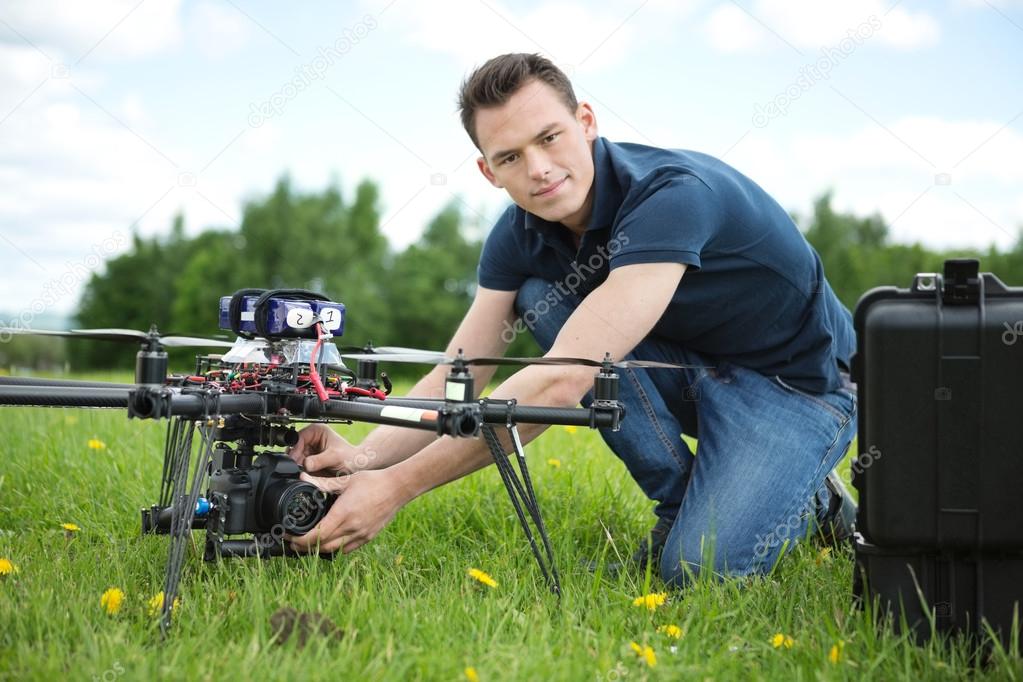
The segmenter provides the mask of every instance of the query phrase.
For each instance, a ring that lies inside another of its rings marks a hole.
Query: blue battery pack
[[[330,301],[306,300],[295,300],[284,297],[270,297],[264,305],[266,312],[266,327],[268,336],[275,338],[316,338],[315,322],[319,320],[323,324],[324,330],[335,336],[342,336],[344,331],[345,311],[344,304]],[[240,309],[239,330],[254,335],[258,334],[255,319],[255,304],[260,296],[253,295],[243,297]],[[232,331],[230,315],[230,305],[232,297],[226,295],[219,300],[219,328]]]

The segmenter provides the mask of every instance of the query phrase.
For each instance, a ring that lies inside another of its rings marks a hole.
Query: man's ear
[[[595,114],[591,106],[588,102],[580,102],[576,111],[576,119],[582,128],[586,141],[594,141],[598,136],[598,129]]]
[[[504,186],[498,181],[483,156],[479,156],[476,161],[478,168],[485,178],[496,188],[503,188]]]

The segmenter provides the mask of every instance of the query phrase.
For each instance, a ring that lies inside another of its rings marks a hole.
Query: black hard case
[[[859,539],[856,543],[856,567],[853,590],[856,597],[869,597],[883,614],[893,614],[895,630],[902,631],[903,622],[918,641],[927,641],[933,631],[942,635],[967,635],[976,644],[986,641],[989,628],[1006,649],[1015,641],[1018,650],[1023,649],[1020,623],[1023,592],[1023,553],[973,553],[965,552],[915,553],[903,550],[880,549]]]
[[[916,550],[1023,551],[1023,288],[1008,287],[991,273],[978,274],[977,260],[946,261],[944,275],[917,275],[911,288],[880,287],[865,293],[856,307],[854,318],[858,347],[851,372],[858,385],[858,457],[853,464],[853,483],[859,493],[858,529],[867,543],[883,549]]]

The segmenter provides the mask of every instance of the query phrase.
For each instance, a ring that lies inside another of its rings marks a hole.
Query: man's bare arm
[[[623,357],[648,335],[665,311],[685,271],[685,265],[668,263],[630,265],[614,270],[603,284],[585,298],[563,327],[548,355],[553,357],[564,356],[602,360],[606,351],[616,358]],[[493,460],[481,439],[445,439],[433,443],[392,468],[409,500],[433,488],[458,478],[489,464]],[[565,407],[575,406],[592,386],[594,372],[592,367],[532,366],[519,371],[492,392],[494,398],[514,398],[523,404]],[[521,425],[520,432],[523,442],[528,442],[547,429],[546,425]]]
[[[462,348],[468,357],[479,356],[501,356],[509,345],[502,337],[502,332],[511,326],[515,320],[514,303],[516,292],[492,290],[480,287],[474,300],[445,351],[448,356],[453,356]],[[361,468],[382,469],[404,460],[435,440],[436,436],[428,432],[393,426],[378,426],[356,448],[357,462],[365,464]],[[441,365],[433,369],[406,394],[413,397],[443,398],[445,381],[450,367]],[[475,390],[478,397],[496,371],[496,367],[473,367]]]

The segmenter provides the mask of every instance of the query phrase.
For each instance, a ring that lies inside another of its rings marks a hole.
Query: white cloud
[[[756,52],[768,49],[783,49],[786,43],[798,49],[813,49],[835,45],[859,32],[882,44],[899,49],[915,49],[936,44],[940,37],[939,23],[925,11],[913,12],[899,6],[889,10],[889,5],[879,0],[850,3],[839,0],[757,0],[747,11],[732,3],[721,4],[711,12],[705,23],[704,28],[711,46],[723,52]]]
[[[1023,5],[1023,1],[1019,0],[955,0],[954,5],[962,7],[979,8],[990,8],[990,6],[1001,7],[1010,7],[1014,5]]]
[[[709,42],[716,49],[721,52],[727,53],[750,52],[765,45],[770,37],[768,33],[737,6],[730,4],[726,4],[714,9],[706,21],[705,28]]]
[[[42,54],[27,45],[8,44],[0,42],[0,108],[0,117],[8,112],[36,86],[51,75],[51,62]]]
[[[203,0],[191,8],[188,18],[188,32],[190,40],[204,56],[218,58],[238,51],[246,46],[253,34],[251,22],[234,8],[223,4]]]
[[[507,52],[541,52],[571,74],[581,70],[596,70],[623,60],[638,41],[640,22],[648,21],[650,12],[663,11],[660,3],[639,9],[634,16],[629,14],[636,8],[619,5],[598,6],[564,1],[545,3],[528,10],[517,10],[499,2],[472,0],[459,1],[434,5],[420,3],[403,6],[401,11],[388,12],[381,19],[381,25],[392,28],[397,24],[411,44],[454,56],[467,70],[480,64],[491,56]],[[686,4],[672,11],[677,15],[684,13]]]
[[[850,133],[800,133],[791,140],[752,133],[730,154],[727,160],[770,191],[787,208],[808,212],[810,199],[832,188],[835,208],[865,216],[879,211],[892,228],[892,240],[902,242],[920,241],[935,247],[979,246],[995,243],[1004,248],[1012,246],[1023,223],[1023,205],[1017,189],[1023,181],[1023,170],[1017,161],[1023,153],[1023,133],[992,120],[946,120],[934,117],[903,117],[886,126],[891,133],[873,124]]]
[[[86,3],[64,2],[57,0],[16,0],[5,4],[4,21],[25,39],[37,45],[45,52],[49,46],[64,51],[71,62],[78,61],[88,54],[90,58],[118,56],[134,56],[156,53],[177,43],[181,38],[180,0],[161,0],[157,2],[140,2],[136,0],[98,0]],[[18,42],[20,38],[6,33],[8,42]]]

